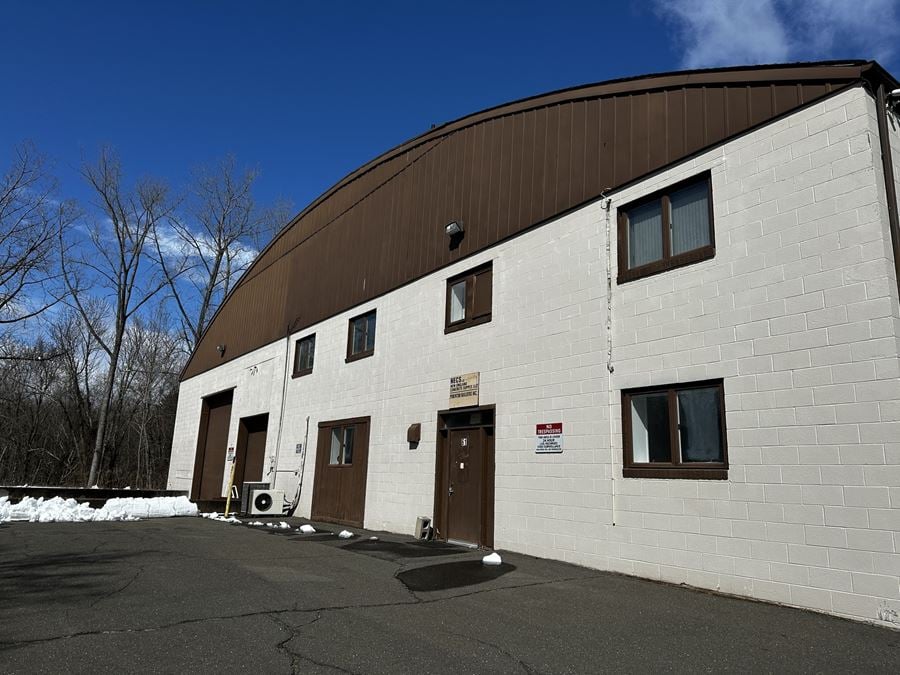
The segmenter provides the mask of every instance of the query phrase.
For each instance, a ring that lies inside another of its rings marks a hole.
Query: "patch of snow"
[[[299,531],[305,534],[311,534],[316,532],[315,528],[308,524],[304,524],[298,528],[298,532]]]
[[[200,514],[202,517],[221,522],[226,522],[234,524],[240,524],[243,522],[233,516],[226,517],[222,514],[215,512],[211,512],[209,513],[204,513]]]
[[[266,524],[260,521],[254,521],[248,523],[249,526],[258,527],[263,526]]]
[[[354,535],[353,533],[347,530],[342,530],[339,534],[338,536],[343,539],[345,539],[353,537]]]
[[[275,524],[277,523],[267,523],[267,527],[273,528],[276,529],[289,529],[290,527],[287,523],[282,521],[282,522]]]
[[[502,562],[501,556],[495,552],[490,554],[483,557],[482,561],[484,565],[500,565]]]
[[[90,507],[88,503],[79,503],[74,499],[65,499],[54,497],[49,499],[26,497],[17,503],[12,505],[8,497],[0,497],[0,522],[11,521],[46,522],[128,521],[133,521],[146,518],[185,516],[197,516],[197,506],[184,497],[126,498],[110,498],[103,507],[96,509]]]
[[[371,536],[369,539],[373,541],[379,540],[378,539],[378,537],[376,536]]]

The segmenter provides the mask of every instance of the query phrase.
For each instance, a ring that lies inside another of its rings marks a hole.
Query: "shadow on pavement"
[[[20,604],[25,599],[29,605],[41,600],[57,603],[91,599],[108,588],[112,577],[123,574],[122,564],[128,565],[129,559],[143,556],[144,552],[131,554],[119,551],[111,553],[54,554],[34,555],[0,563],[0,597],[7,608]]]
[[[484,565],[480,560],[470,561],[453,562],[417,568],[399,573],[397,577],[409,590],[417,592],[436,591],[475,585],[494,580],[516,569],[514,565],[504,563],[497,566]]]
[[[379,540],[360,540],[343,547],[346,550],[370,555],[374,557],[391,560],[399,558],[416,558],[451,555],[463,553],[469,551],[458,546],[441,542],[397,542],[378,539]]]

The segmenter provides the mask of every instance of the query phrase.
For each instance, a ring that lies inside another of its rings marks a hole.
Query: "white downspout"
[[[612,248],[611,199],[607,198],[601,208],[605,209],[606,240],[605,244],[607,284],[606,292],[607,310],[606,325],[607,347],[607,361],[606,366],[608,371],[607,382],[608,433],[610,452],[610,482],[611,504],[611,523],[614,527],[617,521],[616,498],[616,471],[613,416],[613,398],[612,375],[614,371],[613,360],[613,301],[612,292],[613,288],[612,269]]]
[[[289,360],[290,352],[290,326],[288,328],[285,339],[285,347],[282,391],[278,421],[278,427],[275,452],[266,478],[275,472],[276,476],[272,480],[273,484],[269,487],[275,488],[274,481],[277,477],[277,468],[281,445],[283,424],[286,401],[286,393],[288,377]]]

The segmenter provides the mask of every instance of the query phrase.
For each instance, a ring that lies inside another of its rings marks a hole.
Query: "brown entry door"
[[[203,400],[192,491],[192,498],[202,500],[214,500],[222,497],[225,464],[233,394],[232,390],[221,394],[208,397]]]
[[[316,455],[316,469],[311,513],[312,519],[363,527],[366,493],[369,428],[369,417],[320,423]]]
[[[447,457],[448,495],[447,508],[446,537],[451,540],[480,545],[482,541],[483,503],[484,496],[483,481],[484,451],[483,434],[481,429],[450,429]]]
[[[264,465],[267,434],[268,413],[240,419],[239,425],[234,484],[240,495],[244,481],[261,481]]]

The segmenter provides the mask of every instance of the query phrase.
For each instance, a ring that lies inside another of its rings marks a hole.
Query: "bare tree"
[[[96,435],[87,485],[93,485],[97,481],[106,440],[107,425],[123,343],[129,321],[166,283],[144,265],[148,241],[159,220],[167,217],[170,206],[166,186],[151,180],[140,180],[132,190],[124,187],[121,167],[117,157],[110,149],[103,149],[95,164],[85,164],[82,174],[97,196],[99,210],[103,217],[90,227],[89,241],[80,246],[74,246],[62,259],[62,276],[69,293],[68,300],[82,318],[88,330],[106,355],[108,362],[98,406]],[[108,303],[109,312],[99,315],[86,300],[88,288],[94,298],[101,298]],[[61,250],[65,245],[64,232],[59,228],[59,239]]]
[[[4,429],[0,437],[0,474],[11,482],[32,482],[40,480],[56,471],[66,461],[61,455],[66,449],[65,445],[57,442],[50,427],[46,422],[53,404],[53,392],[60,380],[58,361],[53,355],[59,350],[39,338],[32,344],[7,345],[7,351],[17,355],[13,358],[0,360],[0,380],[5,384],[0,389],[0,428]],[[14,340],[7,336],[6,341]]]
[[[59,360],[62,382],[55,394],[60,416],[57,423],[67,446],[76,452],[78,478],[82,483],[87,479],[92,456],[96,424],[96,412],[94,403],[96,383],[103,381],[102,365],[103,361],[101,347],[88,328],[89,324],[79,312],[69,309],[51,323],[49,332],[54,344],[62,355]],[[83,304],[91,319],[90,323],[99,323],[106,309],[104,304],[88,298]]]
[[[0,361],[0,470],[0,484],[84,485],[90,469],[97,419],[97,404],[105,382],[107,357],[79,313],[71,309],[41,317],[43,338],[7,346],[18,357]],[[104,483],[153,488],[165,485],[177,401],[178,377],[182,356],[176,345],[179,337],[169,330],[170,323],[158,301],[130,321],[123,342],[115,393],[107,420],[106,449],[102,462]],[[95,324],[109,311],[106,303],[85,299]],[[1,339],[12,343],[18,339],[10,333]]]
[[[56,302],[47,292],[46,283],[58,272],[54,263],[55,233],[72,222],[75,212],[71,204],[54,200],[55,184],[46,171],[44,159],[30,143],[24,143],[17,148],[10,168],[0,179],[0,325],[18,323],[39,314]]]
[[[154,240],[158,262],[169,286],[171,296],[178,311],[183,339],[188,349],[192,350],[221,302],[244,271],[249,267],[259,250],[287,220],[289,206],[283,203],[267,209],[257,208],[251,191],[258,174],[253,170],[238,171],[234,157],[229,157],[210,169],[196,171],[186,201],[183,215],[171,215],[165,224],[159,223],[154,231]]]
[[[174,421],[174,409],[168,410],[167,399],[172,392],[177,392],[178,378],[183,359],[178,347],[178,336],[168,330],[170,323],[161,304],[157,304],[154,313],[137,317],[127,330],[123,350],[118,402],[115,408],[119,416],[118,432],[129,441],[117,443],[108,464],[109,471],[117,473],[136,487],[150,487],[157,482],[156,471],[160,465],[167,466],[169,456],[159,457],[159,449],[169,447]],[[118,449],[126,450],[124,458],[128,466],[120,466]]]

